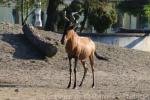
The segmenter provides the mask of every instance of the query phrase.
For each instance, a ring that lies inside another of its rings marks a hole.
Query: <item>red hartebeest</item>
[[[87,69],[85,65],[85,61],[83,61],[87,58],[89,58],[90,64],[91,65],[93,80],[92,87],[93,89],[95,85],[94,82],[94,58],[93,60],[94,54],[98,59],[107,60],[109,59],[100,56],[95,52],[96,46],[95,48],[95,44],[90,38],[86,37],[82,37],[77,34],[74,30],[75,27],[73,23],[68,19],[67,20],[64,31],[61,41],[62,44],[66,43],[65,48],[68,55],[69,60],[70,72],[70,80],[68,86],[69,89],[71,85],[71,72],[72,74],[71,61],[73,57],[75,60],[75,64],[74,69],[75,79],[73,88],[76,88],[76,73],[77,61],[80,60],[82,65],[83,65],[84,70],[84,74],[80,84],[79,86],[82,86],[84,80],[87,72]]]

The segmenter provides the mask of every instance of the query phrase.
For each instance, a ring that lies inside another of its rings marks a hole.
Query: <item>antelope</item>
[[[71,80],[72,68],[71,60],[73,59],[75,60],[74,67],[74,84],[73,89],[76,89],[76,73],[77,63],[79,59],[84,69],[84,73],[80,84],[79,87],[81,87],[85,78],[88,68],[85,65],[85,59],[89,59],[92,72],[93,81],[92,86],[93,89],[95,87],[94,72],[94,56],[95,54],[96,58],[104,60],[106,60],[107,62],[108,58],[100,56],[96,53],[96,48],[95,44],[90,38],[86,37],[82,37],[77,34],[74,30],[75,28],[75,24],[72,23],[74,22],[71,22],[66,16],[65,18],[67,21],[65,25],[63,34],[61,40],[61,44],[65,44],[65,48],[67,55],[68,53],[69,64],[70,78],[69,83],[67,87],[68,88],[70,88],[71,84]]]

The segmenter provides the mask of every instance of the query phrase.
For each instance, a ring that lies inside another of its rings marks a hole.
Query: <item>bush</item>
[[[101,33],[102,32],[103,32],[113,24],[116,22],[116,16],[117,16],[115,11],[110,4],[102,2],[96,2],[90,5],[92,7],[89,7],[89,15],[88,20],[90,25],[93,25],[96,31]]]

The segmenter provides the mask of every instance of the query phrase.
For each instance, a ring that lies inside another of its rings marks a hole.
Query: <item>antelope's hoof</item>
[[[95,87],[96,86],[92,86],[93,90]]]
[[[76,84],[73,86],[73,89],[77,89]]]
[[[71,85],[69,84],[67,87],[67,89],[69,89]]]
[[[96,86],[91,87],[94,89],[95,87]]]
[[[95,85],[93,83],[92,86],[93,90],[95,87]]]
[[[67,89],[70,89],[70,87],[67,87]]]
[[[77,87],[73,87],[73,89],[77,90],[78,88]]]
[[[65,88],[67,89],[71,88],[69,87]]]
[[[82,87],[82,84],[80,84],[79,87]]]

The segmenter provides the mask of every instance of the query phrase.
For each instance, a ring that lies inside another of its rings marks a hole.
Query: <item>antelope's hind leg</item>
[[[69,83],[67,87],[68,88],[70,88],[71,84],[71,78],[72,70],[71,66],[72,66],[71,62],[72,58],[69,58],[69,72],[70,78],[69,79]]]
[[[75,58],[74,71],[74,84],[73,89],[76,89],[76,72],[78,59],[76,58]]]
[[[85,63],[86,62],[81,60],[81,64],[83,65],[84,70],[84,74],[82,78],[81,82],[79,86],[81,87],[83,83],[83,82],[85,79],[85,77],[87,73],[88,68],[86,68]]]
[[[95,82],[94,69],[94,59],[92,54],[89,58],[91,67],[93,80],[92,87],[93,88],[95,88]]]

